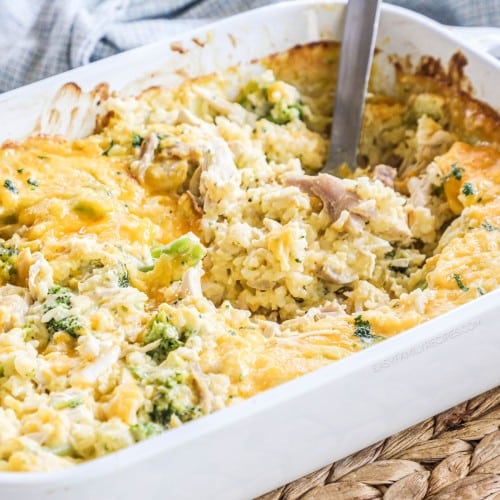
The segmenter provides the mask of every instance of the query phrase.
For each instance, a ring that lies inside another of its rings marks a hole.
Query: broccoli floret
[[[71,315],[60,320],[52,319],[48,321],[45,325],[49,334],[51,339],[55,333],[64,331],[72,337],[76,338],[82,333],[83,327],[78,317]]]
[[[48,321],[45,326],[49,334],[49,342],[55,333],[60,331],[64,331],[74,338],[77,338],[81,332],[82,328],[80,320],[75,315],[68,315],[68,316],[59,320],[53,318]],[[48,292],[49,296],[44,305],[44,312],[59,308],[66,310],[70,310],[72,307],[72,293],[68,288],[57,286],[49,288]]]
[[[15,247],[11,247],[5,246],[5,244],[0,242],[0,283],[5,282],[6,283],[10,281],[12,277],[16,274],[17,270],[16,263],[17,265],[17,259],[18,251]]]
[[[289,122],[297,119],[302,120],[303,118],[303,111],[302,104],[299,102],[291,105],[284,105],[278,104],[274,105],[266,119],[277,124],[281,125],[289,123]]]
[[[238,100],[239,104],[249,111],[255,113],[261,118],[265,118],[270,121],[280,125],[286,124],[296,119],[303,120],[304,116],[302,103],[298,101],[292,104],[273,103],[269,101],[268,90],[270,85],[263,82],[259,83],[255,81],[250,81],[242,91]]]
[[[169,428],[172,416],[177,416],[183,423],[194,419],[202,415],[201,409],[195,405],[181,405],[172,398],[168,389],[161,387],[153,402],[153,408],[149,415],[150,419],[154,422],[161,425],[165,428]]]
[[[163,427],[157,423],[151,422],[147,422],[130,426],[130,431],[135,441],[141,441],[149,438],[159,434],[163,431]]]
[[[163,311],[158,313],[151,323],[144,337],[144,343],[147,344],[160,340],[159,346],[147,353],[152,359],[158,363],[160,363],[165,360],[169,353],[184,345],[187,340],[194,332],[192,329],[185,329],[181,332],[170,323],[165,313]]]
[[[168,255],[176,257],[182,257],[185,262],[185,265],[191,267],[198,263],[206,254],[206,248],[201,243],[197,236],[190,232],[185,235],[173,241],[166,245],[154,247],[151,251],[152,258],[158,258],[162,255]]]
[[[383,337],[373,334],[371,330],[371,326],[369,320],[363,320],[362,316],[360,314],[354,318],[354,335],[361,339],[363,343],[370,343],[377,340],[381,340]]]
[[[266,116],[272,107],[267,98],[267,90],[265,85],[254,80],[250,80],[241,91],[237,101],[244,108],[260,117]]]
[[[175,327],[167,321],[165,314],[161,312],[155,318],[152,322],[144,338],[145,344],[149,344],[160,339],[161,341],[158,347],[148,352],[148,355],[155,361],[159,363],[166,359],[168,354],[182,345],[179,337],[179,333]]]
[[[47,300],[44,306],[45,312],[53,309],[58,306],[61,306],[66,309],[71,309],[72,305],[71,291],[67,288],[58,286],[50,287],[47,293],[51,296]]]
[[[196,404],[197,398],[196,393],[196,389],[192,388],[192,380],[187,372],[178,371],[172,372],[169,370],[161,372],[159,377],[157,373],[148,379],[148,383],[155,386],[155,394],[152,403],[152,407],[148,414],[149,420],[154,423],[158,424],[167,429],[171,426],[171,420],[174,416],[182,422],[186,422],[202,415],[202,409]]]
[[[69,309],[71,308],[71,296],[69,295],[60,295],[55,298],[55,302],[57,305],[61,305],[66,308]]]
[[[155,260],[163,256],[167,256],[170,258],[172,267],[177,267],[181,266],[182,272],[184,267],[193,267],[204,258],[207,252],[206,248],[201,243],[198,237],[190,232],[164,246],[159,246],[152,248],[151,255]],[[154,269],[154,263],[153,265],[141,268],[141,272],[148,272]]]

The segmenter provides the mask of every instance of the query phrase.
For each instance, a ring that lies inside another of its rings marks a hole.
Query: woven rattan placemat
[[[423,499],[444,500],[478,499],[500,500],[500,386],[483,394],[360,451],[262,496],[258,500],[328,499],[337,500],[366,500],[380,498],[387,500],[419,500]]]

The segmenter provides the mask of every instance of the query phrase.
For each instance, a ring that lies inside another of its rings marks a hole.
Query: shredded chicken
[[[118,346],[110,347],[107,351],[101,353],[99,357],[93,362],[86,365],[82,370],[73,373],[72,378],[72,382],[75,384],[85,386],[92,385],[97,379],[101,375],[115,365],[120,356],[120,349]]]
[[[342,305],[341,305],[336,301],[328,301],[323,306],[310,308],[307,312],[305,317],[309,317],[314,321],[321,319],[327,318],[344,315],[345,311]],[[288,324],[289,322],[284,323]]]
[[[140,152],[139,157],[136,161],[132,162],[131,167],[130,167],[133,174],[141,183],[144,182],[144,177],[147,170],[150,166],[154,158],[155,151],[159,144],[159,137],[154,133],[150,133],[145,139],[142,144]]]
[[[229,101],[220,95],[215,94],[208,89],[203,87],[193,86],[193,90],[197,95],[203,99],[217,112],[228,117],[232,121],[242,125],[249,121],[255,122],[256,116],[250,113],[243,107],[235,103]]]
[[[35,252],[32,256],[34,260],[29,269],[28,286],[29,291],[32,297],[38,300],[43,300],[47,297],[49,288],[53,286],[53,271],[49,264],[41,252]]]
[[[177,118],[175,124],[186,124],[194,126],[202,127],[208,124],[187,109],[183,108],[183,109],[179,110]]]
[[[417,207],[426,207],[430,205],[431,201],[431,190],[432,186],[430,180],[426,175],[422,177],[413,177],[409,179],[407,183],[410,194],[409,202],[412,206]]]
[[[287,183],[297,187],[308,194],[316,196],[322,200],[333,222],[336,221],[344,210],[350,211],[359,205],[360,199],[356,194],[346,189],[342,180],[329,174],[320,174],[316,176],[305,176],[288,178]]]
[[[339,273],[332,269],[330,266],[326,265],[321,268],[318,273],[318,276],[322,279],[331,283],[339,285],[350,283],[356,279],[356,277],[348,276],[344,274]]]
[[[188,269],[184,274],[182,279],[181,290],[181,295],[184,297],[188,295],[195,297],[202,297],[201,278],[203,272],[201,266],[196,266]]]
[[[394,181],[396,177],[397,173],[397,169],[393,167],[384,164],[380,164],[375,167],[373,173],[373,179],[381,181],[386,187],[394,188]]]
[[[278,323],[271,321],[262,319],[258,319],[257,322],[262,331],[262,333],[266,338],[270,338],[280,336],[282,332]]]
[[[22,323],[23,320],[28,310],[30,300],[25,288],[15,286],[8,284],[0,287],[0,331],[7,331]]]
[[[200,195],[200,180],[202,171],[202,167],[200,165],[193,173],[189,182],[187,193],[191,200],[195,211],[199,213],[203,213],[202,207],[203,203],[203,199]]]
[[[167,148],[163,149],[160,155],[161,157],[178,159],[199,160],[201,155],[200,150],[194,145],[184,143],[180,141],[176,141],[172,147]]]
[[[194,172],[190,180],[187,193],[191,199],[196,210],[201,212],[202,208],[206,212],[208,206],[214,206],[231,200],[238,191],[235,187],[239,185],[241,175],[234,162],[233,154],[227,143],[219,137],[215,126],[202,120],[187,110],[180,110],[176,123],[183,123],[197,127],[210,134],[210,139],[199,143],[203,146],[204,154],[200,161],[200,165]]]
[[[194,196],[198,197],[200,194],[200,189],[199,191],[200,183],[200,179],[202,171],[202,169],[200,165],[193,173],[189,183],[188,189]]]
[[[207,143],[207,152],[206,157],[202,164],[199,187],[200,193],[204,200],[203,207],[206,213],[208,206],[218,206],[218,210],[222,210],[224,205],[231,202],[240,190],[237,186],[239,186],[241,181],[241,174],[238,170],[234,162],[232,153],[225,141],[217,137]]]
[[[191,201],[192,206],[195,212],[200,215],[203,214],[202,203],[199,198],[194,195],[190,191],[186,191],[187,196],[188,196]]]
[[[407,269],[411,263],[411,259],[409,258],[397,258],[399,259],[394,259],[388,262],[392,268],[404,269]]]
[[[199,405],[204,413],[207,414],[211,412],[213,407],[213,403],[214,397],[209,389],[207,381],[208,379],[201,369],[197,363],[194,363],[191,368],[192,368],[192,374],[193,380],[195,384],[199,399]]]
[[[419,175],[436,156],[445,153],[451,146],[456,139],[455,135],[442,129],[440,124],[427,116],[426,115],[419,117],[415,138],[415,157],[409,162],[405,160],[398,170],[399,177],[407,179],[413,176]]]

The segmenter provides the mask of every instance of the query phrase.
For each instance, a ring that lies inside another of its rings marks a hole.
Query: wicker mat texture
[[[368,500],[373,499],[396,500],[447,500],[478,499],[500,500],[500,386],[483,394],[360,451],[262,496],[258,500],[321,500],[325,499],[340,500]]]

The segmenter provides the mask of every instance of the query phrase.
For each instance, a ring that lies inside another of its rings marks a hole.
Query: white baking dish
[[[500,316],[500,289],[454,311],[306,376],[268,391],[235,406],[195,421],[124,450],[61,472],[41,473],[0,473],[0,498],[21,500],[102,499],[137,499],[248,498],[265,492],[374,442],[500,383],[500,337],[496,329]],[[88,92],[99,82],[106,81],[113,88],[133,92],[154,84],[174,85],[187,75],[196,76],[291,47],[295,44],[340,37],[344,8],[341,3],[317,3],[296,1],[265,8],[234,17],[170,40],[137,49],[11,92],[0,96],[0,139],[21,138],[33,131],[82,135],[91,129],[97,97],[68,85],[60,92],[61,85],[71,80]],[[459,47],[469,60],[467,72],[479,98],[498,108],[500,104],[498,88],[500,65],[495,59],[464,46],[460,40],[438,24],[403,9],[383,5],[378,45],[383,52],[410,56],[415,61],[423,54],[431,54],[446,62]],[[379,62],[383,83],[389,85],[391,72],[381,53]]]

